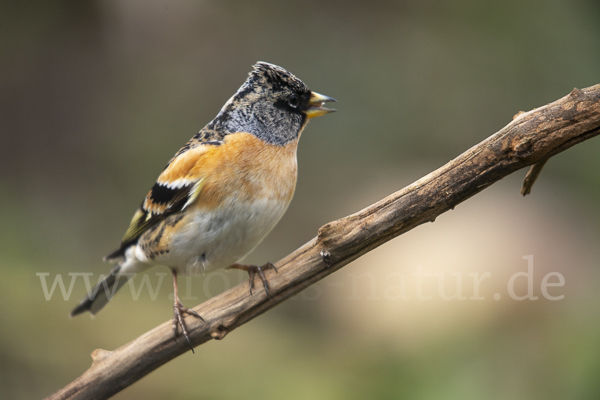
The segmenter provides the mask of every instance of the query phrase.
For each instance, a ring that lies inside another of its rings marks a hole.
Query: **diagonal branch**
[[[401,190],[354,214],[329,223],[320,228],[316,237],[277,263],[278,274],[268,271],[272,300],[262,290],[249,297],[246,284],[241,284],[213,298],[194,308],[207,322],[188,317],[186,322],[193,345],[197,346],[212,339],[223,339],[229,332],[282,302],[378,246],[426,222],[433,222],[437,216],[447,211],[506,176],[526,166],[543,164],[546,160],[576,144],[600,134],[600,84],[582,90],[576,89],[566,96],[550,104],[516,116],[507,126],[440,168]],[[171,325],[168,321],[114,351],[96,350],[92,353],[93,364],[86,372],[48,399],[95,399],[106,398],[117,393],[165,363],[189,350],[187,343],[173,340]],[[542,167],[531,173],[534,181]]]

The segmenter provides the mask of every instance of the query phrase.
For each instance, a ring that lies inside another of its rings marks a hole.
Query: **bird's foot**
[[[178,326],[180,326],[183,334],[191,349],[194,354],[194,351],[187,329],[183,316],[183,314],[188,314],[200,319],[200,320],[205,321],[198,313],[193,310],[183,306],[181,302],[176,298],[174,304],[174,309],[172,325],[173,329],[173,333],[175,341],[177,341],[178,331]]]
[[[254,279],[256,275],[258,275],[263,285],[265,291],[268,297],[270,298],[268,282],[264,273],[264,270],[271,268],[277,273],[278,271],[276,267],[271,263],[269,262],[262,266],[251,265],[235,264],[231,265],[228,269],[239,269],[245,271],[249,274],[249,287],[251,296],[254,286]]]

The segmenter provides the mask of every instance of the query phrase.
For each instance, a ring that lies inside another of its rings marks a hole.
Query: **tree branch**
[[[525,196],[531,193],[532,187],[542,170],[549,158],[546,158],[533,165],[525,176],[522,187],[521,192],[522,195]]]
[[[437,216],[447,211],[506,176],[528,165],[543,165],[547,159],[571,147],[600,133],[600,84],[583,90],[575,89],[568,95],[550,104],[516,116],[507,126],[440,168],[401,190],[354,214],[329,223],[320,228],[316,237],[277,263],[278,273],[267,271],[272,299],[268,298],[263,291],[257,291],[252,297],[248,293],[247,283],[241,284],[193,308],[204,318],[205,322],[192,318],[186,319],[192,344],[197,346],[212,339],[222,339],[231,331],[341,268],[369,251],[425,222],[433,222]],[[171,321],[168,321],[114,351],[96,350],[92,353],[93,364],[85,373],[47,399],[95,399],[106,398],[122,390],[165,363],[189,350],[186,340],[173,341]],[[529,191],[541,167],[530,173],[533,178],[528,186]]]

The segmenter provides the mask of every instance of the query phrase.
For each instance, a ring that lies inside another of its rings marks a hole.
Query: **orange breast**
[[[190,172],[190,176],[203,178],[202,189],[197,201],[197,205],[202,208],[211,209],[218,206],[228,197],[234,196],[241,201],[251,201],[261,199],[270,199],[291,202],[295,189],[297,174],[297,163],[296,159],[297,141],[281,146],[267,144],[249,133],[241,132],[225,136],[223,145],[217,146],[210,146],[195,165]]]

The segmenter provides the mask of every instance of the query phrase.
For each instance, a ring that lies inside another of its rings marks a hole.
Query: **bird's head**
[[[261,139],[273,144],[283,145],[298,138],[308,119],[327,114],[336,110],[323,107],[325,102],[337,101],[332,98],[311,91],[302,81],[286,70],[278,66],[264,62],[258,62],[254,66],[247,79],[241,87],[225,105],[210,127],[214,129],[223,128],[232,133],[242,131],[252,133]]]

